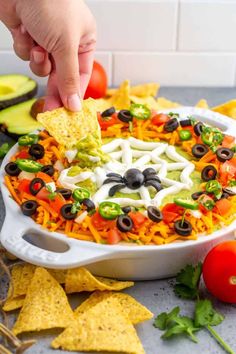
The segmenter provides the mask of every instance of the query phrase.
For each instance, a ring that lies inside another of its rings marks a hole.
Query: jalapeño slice
[[[185,199],[181,198],[175,198],[174,201],[175,204],[184,208],[193,210],[197,210],[199,205],[198,204],[196,201],[192,200]]]
[[[88,190],[85,188],[79,187],[75,189],[72,194],[73,199],[77,201],[81,202],[85,199],[89,199],[90,198],[90,194],[89,190]]]
[[[39,138],[39,136],[35,134],[29,134],[21,136],[18,140],[18,144],[21,146],[31,146],[32,144],[36,144],[38,142]]]
[[[133,103],[130,108],[130,112],[132,116],[138,119],[145,120],[149,118],[150,118],[151,114],[151,110],[146,106],[142,104],[137,104]]]
[[[100,202],[99,208],[98,210],[100,215],[104,218],[110,220],[117,218],[119,215],[123,214],[122,210],[119,204],[113,202],[105,201],[101,203]]]
[[[27,159],[18,159],[16,162],[16,163],[20,170],[27,172],[34,173],[39,172],[43,166],[43,165],[33,160]]]

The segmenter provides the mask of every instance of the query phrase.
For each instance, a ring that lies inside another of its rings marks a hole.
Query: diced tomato
[[[36,194],[37,199],[47,201],[48,203],[49,199],[48,197],[50,193],[46,188],[47,187],[43,187],[37,194],[37,196]]]
[[[18,153],[17,158],[24,159],[26,159],[30,157],[29,153],[27,152],[29,151],[23,150],[22,150]]]
[[[229,212],[232,206],[232,204],[228,199],[224,198],[219,200],[215,203],[215,207],[218,212],[221,216],[223,216]]]
[[[201,138],[201,136],[197,136],[197,144],[203,144],[204,146],[204,143]]]
[[[95,228],[99,229],[110,228],[114,228],[115,226],[115,221],[113,220],[109,220],[105,219],[100,215],[98,211],[91,217],[92,224],[93,224]]]
[[[120,234],[117,228],[113,228],[108,231],[107,240],[108,244],[116,244],[120,242],[121,238]]]
[[[184,127],[181,127],[182,130],[187,130],[191,132],[193,136],[194,134],[194,130],[193,126],[188,126]]]
[[[122,122],[117,118],[117,114],[115,113],[110,117],[105,117],[103,118],[99,112],[97,115],[99,124],[102,130],[106,130],[109,127],[115,124],[120,123]]]
[[[172,212],[164,211],[166,212],[162,212],[163,217],[163,221],[167,224],[168,224],[175,221],[179,216],[179,214]]]
[[[185,209],[180,206],[179,206],[174,203],[168,203],[162,208],[163,221],[168,224],[175,221],[179,216],[183,214],[184,210]]]
[[[36,177],[41,179],[46,183],[54,182],[53,181],[53,179],[47,174],[43,172],[38,172],[36,175]]]
[[[147,217],[140,212],[130,212],[129,215],[132,220],[134,224],[134,226],[136,229],[140,228],[147,219]]]
[[[30,194],[30,191],[29,186],[31,182],[31,180],[26,179],[22,179],[19,184],[18,186],[18,190],[22,193],[26,193]]]
[[[221,145],[224,147],[228,148],[232,148],[235,144],[235,137],[229,135],[225,135],[223,141]]]
[[[54,198],[49,200],[49,204],[52,209],[53,209],[59,214],[62,207],[66,202],[62,195],[59,194],[54,197]]]
[[[227,161],[222,164],[221,163],[220,170],[220,179],[221,183],[225,186],[227,185],[229,180],[234,179],[236,178],[236,159],[235,157],[230,160]]]
[[[155,114],[157,115],[153,116],[152,120],[152,124],[158,126],[165,124],[166,122],[170,120],[170,117],[167,115],[163,113],[158,113],[160,114]]]

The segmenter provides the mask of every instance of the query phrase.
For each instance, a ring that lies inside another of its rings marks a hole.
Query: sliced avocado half
[[[0,75],[0,110],[21,102],[28,100],[35,96],[37,92],[37,83],[33,80],[26,76],[18,74],[11,74],[9,75]]]
[[[27,134],[35,130],[42,128],[42,125],[35,119],[31,116],[30,111],[32,106],[36,99],[33,99],[26,101],[7,108],[1,111],[0,112],[0,120],[1,130],[6,133],[12,136]]]

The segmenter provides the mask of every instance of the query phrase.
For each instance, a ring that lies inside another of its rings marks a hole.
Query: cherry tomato
[[[147,217],[140,212],[130,212],[129,215],[133,222],[134,223],[134,227],[137,229],[141,227],[143,223],[147,220]]]
[[[100,230],[104,229],[105,228],[114,228],[115,226],[115,221],[111,220],[104,219],[99,213],[98,210],[91,218],[92,223],[94,226],[96,228]]]
[[[107,88],[107,76],[105,71],[101,64],[97,63],[99,62],[94,61],[92,73],[86,92],[84,97],[85,99],[91,97],[95,99],[97,99],[105,96]]]
[[[203,266],[203,278],[206,286],[209,291],[217,298],[222,301],[232,303],[236,303],[236,240],[226,241],[216,246],[209,252],[204,261]]]
[[[170,117],[167,115],[162,113],[158,113],[160,114],[155,114],[157,115],[153,116],[152,120],[152,124],[158,126],[165,124],[166,122],[170,120]]]
[[[18,190],[22,193],[26,193],[30,194],[30,191],[29,186],[31,182],[31,180],[26,179],[22,179],[19,184],[18,186]]]
[[[117,114],[115,112],[112,116],[103,118],[99,112],[97,115],[99,124],[102,130],[106,130],[109,127],[115,124],[120,123],[122,122],[117,118]]]
[[[108,231],[107,240],[108,244],[116,244],[120,242],[121,238],[121,237],[118,230],[116,229],[118,228],[113,228]]]

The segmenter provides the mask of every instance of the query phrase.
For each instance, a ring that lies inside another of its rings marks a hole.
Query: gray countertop
[[[206,330],[202,330],[197,334],[198,340],[198,344],[193,343],[189,339],[180,337],[169,341],[164,341],[160,338],[162,333],[153,327],[153,321],[151,320],[136,327],[139,335],[147,354],[185,354],[189,353],[196,354],[198,353],[211,354],[225,353]],[[134,287],[126,290],[126,292],[133,296],[147,307],[156,315],[164,311],[168,311],[179,304],[183,315],[193,316],[194,304],[192,301],[184,301],[177,298],[173,292],[173,279],[155,281],[137,282]],[[194,105],[199,99],[203,98],[207,99],[210,106],[216,105],[236,97],[236,88],[161,88],[159,95],[186,105]],[[213,299],[216,309],[226,316],[223,323],[215,328],[217,331],[232,348],[236,353],[236,342],[235,338],[236,332],[236,305],[227,305]],[[55,332],[42,333],[34,336],[38,341],[34,346],[27,350],[27,354],[41,354],[62,353],[62,351],[50,349],[50,343],[53,337],[55,337]],[[71,296],[71,303],[74,308],[76,306],[85,299],[85,295],[77,295]],[[0,227],[4,219],[4,206],[0,198]],[[10,139],[0,133],[0,144]],[[207,297],[211,297],[202,286],[202,290]],[[15,314],[11,314],[10,319],[11,324],[14,320]],[[0,289],[5,286],[3,280],[0,284]]]

